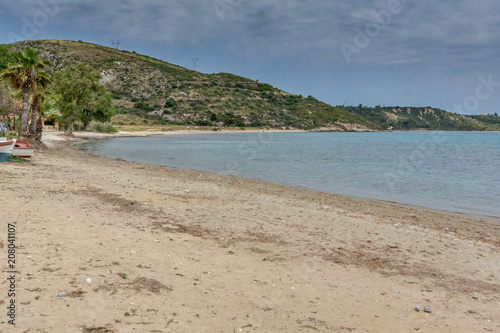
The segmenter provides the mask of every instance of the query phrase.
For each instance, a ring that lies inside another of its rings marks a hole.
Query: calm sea
[[[500,132],[383,132],[379,133],[223,133],[176,135],[135,138],[120,138],[94,141],[83,145],[83,149],[88,149],[99,155],[144,163],[227,174],[265,180],[277,183],[354,196],[392,201],[434,208],[500,218]]]

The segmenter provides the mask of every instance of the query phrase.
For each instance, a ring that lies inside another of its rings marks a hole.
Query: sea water
[[[94,141],[84,145],[84,149],[88,149],[99,155],[144,163],[234,175],[340,194],[391,201],[465,213],[489,216],[500,218],[500,132],[388,132],[366,133],[242,133],[220,133],[121,138]]]

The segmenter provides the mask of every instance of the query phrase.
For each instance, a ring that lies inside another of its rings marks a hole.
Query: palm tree
[[[39,133],[40,138],[37,140],[41,140],[41,132],[37,133],[38,120],[41,124],[41,116],[42,118],[41,109],[41,105],[43,101],[43,93],[46,87],[52,82],[50,76],[46,73],[37,73],[35,70],[35,74],[32,79],[32,88],[33,94],[31,106],[31,119],[29,131],[29,136],[33,138],[37,139]]]
[[[16,63],[9,64],[8,68],[0,75],[9,81],[14,89],[22,89],[23,101],[21,113],[21,125],[19,131],[19,138],[26,138],[29,134],[28,130],[29,116],[29,102],[30,94],[33,82],[39,74],[38,71],[47,67],[51,64],[49,61],[42,59],[38,57],[40,51],[36,51],[28,47],[26,47],[24,51],[19,51],[12,53],[15,59]]]

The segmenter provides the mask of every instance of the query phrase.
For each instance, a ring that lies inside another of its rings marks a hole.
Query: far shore
[[[80,132],[69,138],[48,130],[43,137],[46,146],[25,163],[0,163],[1,204],[4,222],[15,225],[17,251],[17,326],[24,331],[51,332],[314,332],[500,332],[500,265],[500,224],[490,219],[388,202],[332,194],[230,176],[135,163],[95,156],[74,148],[72,144],[90,138],[201,133],[197,131],[156,132],[122,132],[110,135]],[[0,304],[10,302],[5,282]],[[0,249],[7,251],[6,231],[0,238]],[[0,325],[0,331],[10,330],[4,313]]]
[[[295,129],[284,130],[280,129],[250,129],[242,130],[238,128],[230,128],[220,131],[216,131],[204,129],[189,128],[185,129],[164,130],[152,128],[148,130],[128,131],[121,131],[114,133],[104,133],[85,131],[78,131],[72,132],[73,136],[65,136],[64,131],[50,130],[45,130],[43,135],[42,142],[46,145],[50,146],[54,144],[54,142],[72,142],[90,139],[103,139],[108,138],[131,137],[161,136],[166,135],[178,135],[197,134],[230,133],[281,133],[301,133],[307,131]]]

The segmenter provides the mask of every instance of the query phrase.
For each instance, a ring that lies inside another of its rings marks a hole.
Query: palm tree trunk
[[[30,84],[27,79],[26,81],[22,87],[23,98],[23,102],[21,114],[21,121],[19,133],[19,137],[24,140],[28,135],[29,110],[29,102],[30,88]]]
[[[39,118],[38,116],[37,122],[35,138],[36,141],[41,142],[43,131],[43,127],[41,114]]]
[[[29,136],[33,138],[34,137],[36,136],[37,128],[38,112],[39,96],[36,91],[35,93],[34,91],[33,99],[31,107],[31,121],[29,131]]]

